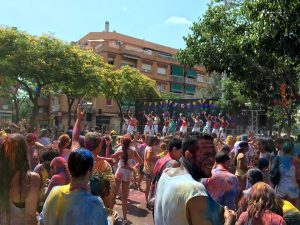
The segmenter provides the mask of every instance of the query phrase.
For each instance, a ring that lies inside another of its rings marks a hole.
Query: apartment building
[[[152,79],[156,81],[157,89],[164,94],[170,92],[187,99],[196,98],[196,93],[197,89],[205,88],[207,77],[202,67],[186,68],[186,72],[184,75],[184,68],[175,58],[177,51],[176,49],[143,40],[128,36],[115,32],[109,32],[109,25],[107,21],[105,27],[105,32],[90,32],[77,42],[84,48],[90,48],[101,55],[107,63],[113,65],[116,69],[126,65],[139,69],[143,73]]]
[[[175,59],[177,49],[172,48],[147,41],[118,33],[109,31],[109,23],[105,22],[105,31],[101,32],[91,32],[84,36],[77,42],[82,48],[91,49],[102,56],[105,62],[112,65],[117,69],[127,65],[131,67],[136,68],[156,82],[157,89],[162,93],[172,93],[182,98],[188,99],[197,98],[197,90],[205,88],[207,83],[208,78],[203,67],[185,68]],[[119,130],[120,118],[120,113],[116,103],[112,100],[104,97],[98,97],[90,100],[93,104],[91,111],[91,117],[89,123],[92,126],[96,125],[105,130],[114,129]],[[50,113],[52,120],[62,128],[66,128],[67,114],[67,101],[65,96],[51,97],[51,102]],[[75,112],[75,103],[73,110]],[[135,109],[133,107],[131,111]]]

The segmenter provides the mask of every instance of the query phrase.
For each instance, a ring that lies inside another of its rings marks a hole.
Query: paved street
[[[146,205],[144,193],[136,190],[131,189],[130,192],[129,197],[128,218],[128,224],[141,225],[154,225],[153,221],[152,212],[149,211],[146,207]],[[118,212],[121,218],[122,218],[122,204],[120,200],[117,200],[117,203],[114,209]],[[121,222],[118,222],[117,225],[121,224]]]

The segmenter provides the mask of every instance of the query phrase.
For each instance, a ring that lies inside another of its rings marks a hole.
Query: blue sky
[[[210,0],[111,0],[107,1],[103,0],[0,0],[0,25],[13,26],[32,34],[39,35],[43,33],[52,33],[58,38],[68,41],[76,41],[89,32],[103,31],[106,19],[110,22],[110,30],[135,37],[176,48],[180,48],[184,47],[183,36],[188,34],[191,23],[195,21],[204,13]]]

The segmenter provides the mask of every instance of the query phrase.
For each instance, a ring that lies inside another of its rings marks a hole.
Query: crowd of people
[[[206,119],[205,126],[199,116],[191,115],[195,125],[190,133],[187,129],[187,119],[180,114],[181,125],[180,130],[170,133],[171,118],[164,117],[165,123],[162,135],[158,130],[159,117],[150,114],[145,116],[148,122],[145,126],[145,133],[141,135],[135,131],[137,120],[131,115],[126,134],[118,136],[113,132],[104,135],[94,130],[86,131],[82,129],[84,112],[78,107],[77,118],[74,128],[59,135],[57,140],[51,137],[48,130],[33,132],[9,128],[1,131],[0,156],[0,225],[63,225],[76,224],[80,225],[113,224],[122,217],[122,224],[128,224],[128,199],[131,187],[145,193],[146,206],[153,217],[154,225],[227,225],[231,224],[244,225],[300,225],[300,198],[299,194],[300,182],[300,134],[297,140],[285,137],[256,138],[252,132],[237,136],[223,135],[228,124],[225,118],[219,115],[220,127],[213,127],[216,118],[212,119],[210,115],[202,114]],[[114,207],[117,199],[121,199],[123,213],[119,216]]]
[[[179,132],[184,135],[186,135],[191,127],[191,132],[196,132],[213,133],[222,139],[226,138],[226,128],[228,128],[230,124],[229,120],[231,119],[229,115],[224,115],[220,113],[219,115],[215,115],[207,114],[205,111],[196,115],[193,113],[189,116],[185,116],[181,113],[177,116],[170,116],[169,112],[164,113],[161,117],[156,114],[157,113],[151,112],[148,114],[144,111],[143,115],[146,120],[146,123],[144,127],[144,134],[158,134],[160,130],[159,131],[159,126],[162,118],[163,122],[163,125],[160,133],[164,136],[169,135],[173,135]],[[132,134],[137,132],[137,128],[140,121],[137,120],[134,115],[128,115],[127,117],[123,117],[124,122],[123,127],[123,134]]]

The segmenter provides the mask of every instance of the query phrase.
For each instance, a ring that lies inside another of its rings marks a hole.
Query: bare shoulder
[[[40,175],[38,173],[34,172],[29,172],[28,175],[30,179],[31,186],[39,185],[41,181]]]

